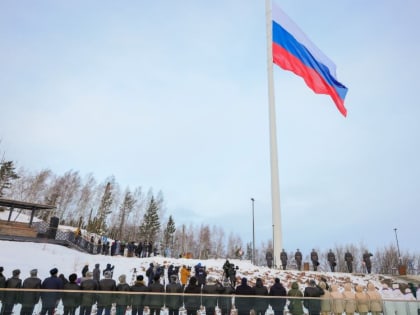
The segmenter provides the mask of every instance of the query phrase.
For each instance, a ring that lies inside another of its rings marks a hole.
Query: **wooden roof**
[[[20,209],[33,210],[51,210],[56,208],[56,206],[52,205],[39,204],[35,203],[21,201],[6,199],[0,198],[0,206]]]

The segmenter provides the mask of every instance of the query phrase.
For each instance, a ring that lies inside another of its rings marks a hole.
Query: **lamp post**
[[[398,252],[399,264],[401,264],[402,263],[401,258],[400,250],[398,241],[397,232],[397,228],[394,228],[395,235],[396,239],[397,248]]]
[[[255,234],[254,217],[254,198],[251,198],[252,206],[252,228],[253,240],[252,257],[252,263],[255,264]]]

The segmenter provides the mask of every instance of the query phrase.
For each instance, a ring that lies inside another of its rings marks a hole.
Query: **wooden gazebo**
[[[0,198],[0,207],[8,207],[9,209],[9,214],[7,222],[10,223],[13,211],[17,209],[31,210],[31,214],[30,219],[28,225],[32,226],[34,216],[36,211],[43,210],[52,210],[56,208],[56,206],[52,205],[39,204],[35,203],[20,201]]]

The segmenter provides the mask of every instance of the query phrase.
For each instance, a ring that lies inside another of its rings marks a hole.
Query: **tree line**
[[[151,188],[144,192],[141,186],[123,189],[112,175],[99,183],[92,174],[81,176],[78,171],[70,170],[59,176],[47,168],[33,173],[23,168],[16,169],[14,162],[6,160],[3,154],[0,160],[0,198],[5,198],[37,203],[50,204],[56,207],[53,211],[40,211],[37,216],[47,222],[53,216],[58,217],[61,224],[85,229],[89,232],[126,242],[151,242],[162,254],[167,253],[173,257],[189,253],[192,257],[200,259],[213,258],[242,258],[252,260],[252,246],[251,242],[244,244],[240,236],[230,233],[227,237],[222,227],[203,224],[198,226],[175,223],[175,216],[166,214],[163,192],[159,191],[156,195]],[[420,264],[420,257],[418,253],[402,253],[400,258],[395,246],[391,244],[374,252],[376,271],[390,273],[398,266],[402,264],[416,269]],[[363,245],[357,246],[351,244],[344,246],[336,246],[333,250],[337,257],[337,271],[345,271],[344,254],[348,249],[355,258],[355,272],[361,272],[363,268],[360,258],[367,248]],[[260,265],[265,265],[265,253],[272,248],[272,242],[269,240],[257,246],[255,262]],[[243,256],[239,257],[238,249],[243,251]],[[317,250],[326,257],[328,253]],[[288,257],[293,257],[294,253],[290,252]],[[294,264],[292,258],[289,264]]]

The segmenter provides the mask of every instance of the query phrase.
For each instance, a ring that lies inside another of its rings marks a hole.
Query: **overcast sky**
[[[255,236],[257,244],[272,238],[268,118],[265,13],[264,1],[233,0],[199,1],[18,1],[0,1],[0,127],[1,149],[20,166],[33,171],[49,168],[59,175],[73,168],[84,175],[92,172],[99,182],[113,174],[120,185],[162,191],[166,202],[166,213],[173,215],[177,224],[188,223],[219,225],[242,236],[245,242],[252,240],[252,221],[251,198],[255,199]],[[288,251],[299,248],[306,252],[313,248],[327,249],[336,245],[363,244],[372,250],[394,244],[396,227],[401,249],[419,252],[418,231],[420,195],[420,106],[418,102],[420,59],[420,2],[416,0],[393,1],[387,0],[300,1],[286,0],[276,2],[303,30],[320,49],[336,63],[339,80],[349,88],[345,103],[349,116],[344,119],[328,96],[314,94],[299,77],[275,67],[275,83],[283,246]]]

